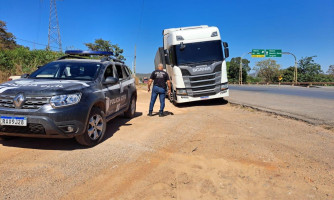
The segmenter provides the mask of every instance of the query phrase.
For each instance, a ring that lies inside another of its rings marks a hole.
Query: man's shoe
[[[163,117],[167,115],[163,113],[165,112],[159,112],[159,117]]]
[[[153,112],[150,112],[146,115],[149,116],[153,116],[152,113]]]

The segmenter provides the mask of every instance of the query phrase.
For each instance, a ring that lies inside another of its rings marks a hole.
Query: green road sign
[[[265,50],[263,49],[252,49],[252,53],[251,56],[254,57],[265,57]]]
[[[280,49],[267,49],[265,55],[265,57],[282,57],[282,50]]]

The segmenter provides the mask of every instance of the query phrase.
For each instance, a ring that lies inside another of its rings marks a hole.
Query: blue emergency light
[[[67,50],[66,49],[65,54],[72,55],[79,55],[84,56],[95,55],[106,56],[110,56],[114,55],[113,52],[103,51],[91,51],[75,50]]]

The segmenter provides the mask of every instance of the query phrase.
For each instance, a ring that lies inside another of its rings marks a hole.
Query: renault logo
[[[25,98],[23,94],[19,94],[14,98],[13,102],[16,109],[17,107],[17,109],[22,107],[23,104],[25,100]]]

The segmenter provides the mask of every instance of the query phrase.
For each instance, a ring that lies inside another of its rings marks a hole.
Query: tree
[[[254,68],[254,69],[257,73],[258,77],[259,77],[263,78],[265,82],[277,82],[278,80],[280,65],[275,62],[277,61],[270,59],[266,59],[268,60],[265,60],[257,62]]]
[[[334,77],[334,65],[330,65],[328,71],[327,72],[330,76]]]
[[[281,70],[280,73],[281,75],[282,73],[283,82],[293,82],[294,80],[295,67],[293,66],[291,66],[286,69]]]
[[[100,39],[96,39],[94,43],[85,43],[85,44],[90,50],[95,51],[106,51],[113,52],[115,57],[118,59],[122,60],[126,60],[122,54],[123,53],[123,49],[121,49],[118,45],[118,44],[113,45],[110,41],[106,40],[103,40],[101,37]]]
[[[17,47],[19,46],[16,44],[15,37],[12,33],[8,32],[7,31],[6,22],[0,20],[0,50],[7,49],[13,49]]]
[[[239,77],[240,63],[241,57],[235,57],[237,58],[232,58],[230,62],[227,63],[227,66],[228,78],[230,82],[237,82],[239,81]],[[246,82],[247,80],[247,76],[248,72],[252,69],[249,66],[250,61],[246,59],[242,59],[242,74],[243,82]]]
[[[317,57],[315,56],[309,56],[311,57],[306,57],[299,60],[298,65],[298,82],[315,82],[319,81],[320,77],[319,75],[324,72],[321,69],[321,68],[320,64],[316,63],[315,62],[313,58]]]

